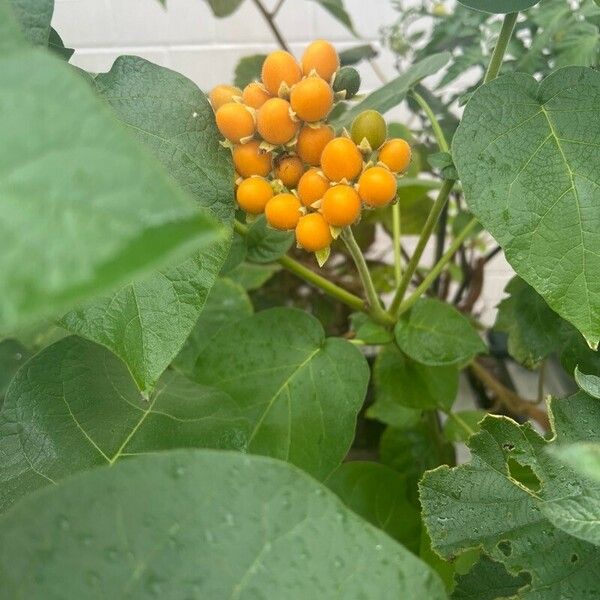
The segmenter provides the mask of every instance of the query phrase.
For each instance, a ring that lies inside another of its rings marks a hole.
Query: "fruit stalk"
[[[281,33],[277,27],[274,21],[274,17],[280,8],[279,4],[273,12],[274,13],[269,13],[269,12],[262,3],[261,0],[252,0],[261,14],[277,40],[282,49],[289,52],[290,50],[288,46]]]

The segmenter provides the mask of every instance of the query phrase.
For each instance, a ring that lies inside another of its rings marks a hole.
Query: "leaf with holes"
[[[110,72],[97,76],[95,80],[97,88],[119,117],[159,159],[183,187],[202,205],[230,229],[233,217],[232,186],[233,169],[229,152],[220,146],[212,110],[204,94],[187,78],[140,58],[124,56],[117,59]],[[140,282],[126,285],[112,295],[100,297],[64,317],[62,324],[71,331],[108,347],[126,363],[142,391],[149,393],[162,373],[178,353],[194,327],[209,292],[227,255],[230,242],[226,239],[215,243],[176,266],[159,272]]]
[[[402,546],[347,509],[335,495],[296,468],[272,459],[229,452],[180,450],[136,458],[80,474],[26,498],[0,520],[0,568],[3,598],[115,598],[146,599],[150,597],[173,598],[239,599],[260,598],[295,600],[326,598],[397,600],[445,600],[443,583],[429,567]]]
[[[324,478],[339,465],[346,454],[353,439],[357,414],[363,403],[369,378],[368,365],[361,353],[351,344],[339,338],[326,338],[322,326],[314,317],[295,309],[277,308],[264,311],[222,329],[212,338],[210,347],[199,355],[194,377],[197,382],[222,390],[230,395],[253,425],[249,443],[249,452],[267,455],[289,461],[318,478]]]
[[[600,153],[597,148],[600,137],[600,113],[597,102],[600,95],[600,73],[589,68],[569,67],[554,72],[539,84],[529,75],[515,73],[497,79],[479,88],[467,104],[462,122],[453,138],[453,155],[470,209],[501,245],[514,270],[540,294],[554,311],[577,327],[595,348],[600,338],[600,221],[598,210],[600,199]]]
[[[550,598],[573,598],[591,600],[597,596],[597,571],[600,565],[600,483],[580,476],[548,452],[552,448],[576,442],[597,443],[600,439],[600,403],[587,395],[581,393],[563,400],[553,400],[550,405],[556,434],[552,441],[545,440],[528,424],[520,426],[506,417],[489,416],[481,423],[481,431],[468,441],[472,454],[472,462],[455,468],[442,467],[426,473],[419,487],[424,518],[432,538],[433,546],[442,556],[449,557],[467,548],[480,545],[495,560],[503,563],[514,576],[523,571],[531,575],[531,585],[520,597],[529,600],[546,600]]]
[[[249,427],[233,400],[224,393],[190,381],[172,371],[166,373],[159,382],[153,395],[147,400],[142,397],[124,364],[102,346],[71,335],[37,354],[18,371],[9,388],[0,415],[0,511],[4,511],[22,496],[40,487],[57,481],[73,473],[99,465],[112,464],[120,457],[179,447],[245,448]]]

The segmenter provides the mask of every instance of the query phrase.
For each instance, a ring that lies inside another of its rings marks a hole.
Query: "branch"
[[[272,11],[274,12],[270,14],[260,0],[253,0],[255,5],[261,14],[277,40],[282,49],[290,52],[289,46],[287,44],[277,26],[274,20],[274,17],[276,13],[276,10]],[[277,11],[280,6],[277,7]]]

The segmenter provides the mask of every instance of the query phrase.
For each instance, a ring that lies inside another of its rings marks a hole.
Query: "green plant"
[[[252,0],[283,49],[274,55],[247,57],[237,66],[234,86],[218,86],[209,99],[187,78],[138,57],[121,56],[108,73],[90,74],[67,64],[72,54],[51,26],[53,0],[0,0],[0,458],[0,598],[307,598],[501,598],[589,600],[599,597],[600,523],[600,195],[598,29],[600,10],[593,2],[466,0],[452,9],[438,2],[402,12],[398,23],[384,30],[385,41],[397,52],[400,74],[370,94],[357,97],[359,76],[352,66],[364,60],[381,75],[373,48],[362,44],[338,54],[331,44],[318,40],[297,63],[276,24],[279,1],[270,13],[260,0]],[[476,306],[489,260],[502,250],[515,271],[491,332],[479,321]],[[525,399],[498,375],[494,340],[502,334],[512,360],[539,373],[538,398]],[[574,394],[544,401],[544,374],[560,364]],[[480,392],[480,405],[462,411],[455,407],[460,377]],[[354,33],[353,23],[340,0],[318,3]],[[407,123],[385,123],[385,113],[405,100],[413,115]],[[387,232],[392,265],[376,256],[375,228]],[[243,0],[207,0],[216,17],[227,17]],[[469,66],[479,71],[477,84],[444,91]],[[468,442],[472,458],[457,465],[456,443]],[[434,28],[417,29],[416,17],[428,17]],[[438,84],[423,81],[443,70]]]

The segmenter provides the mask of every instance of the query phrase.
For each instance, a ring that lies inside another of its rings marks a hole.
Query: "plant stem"
[[[483,83],[486,83],[496,78],[501,67],[508,44],[512,35],[518,16],[518,12],[513,12],[505,15],[502,27],[492,55],[490,61]]]
[[[290,52],[289,46],[287,44],[277,26],[274,20],[275,12],[269,13],[265,7],[260,0],[253,0],[255,5],[261,14],[277,40],[282,49]]]
[[[440,190],[423,228],[416,247],[405,270],[391,305],[390,310],[391,314],[396,314],[414,273],[441,212],[448,198],[450,192],[454,184],[454,180],[445,180]]]
[[[281,256],[276,262],[305,281],[320,289],[329,295],[339,300],[351,308],[355,310],[367,312],[364,301],[359,297],[338,286],[290,257],[286,256]],[[234,223],[234,230],[241,235],[246,236],[249,232],[248,227],[236,220]]]
[[[449,152],[449,146],[439,122],[432,109],[425,99],[416,91],[412,89],[411,94],[415,100],[417,102],[428,118],[431,124],[433,132],[440,150],[443,152]]]
[[[393,231],[393,242],[394,262],[395,282],[397,288],[400,284],[401,280],[401,271],[402,267],[401,263],[402,259],[401,252],[401,215],[399,202],[396,202],[392,207],[392,215],[393,221],[392,225]]]
[[[448,249],[425,277],[422,283],[416,289],[410,297],[400,304],[395,314],[396,317],[412,307],[417,300],[424,294],[433,283],[445,266],[451,259],[458,250],[460,246],[479,221],[473,217],[458,235],[457,235]]]
[[[286,0],[279,0],[277,4],[270,13],[273,18],[275,17],[281,8],[285,1]]]

